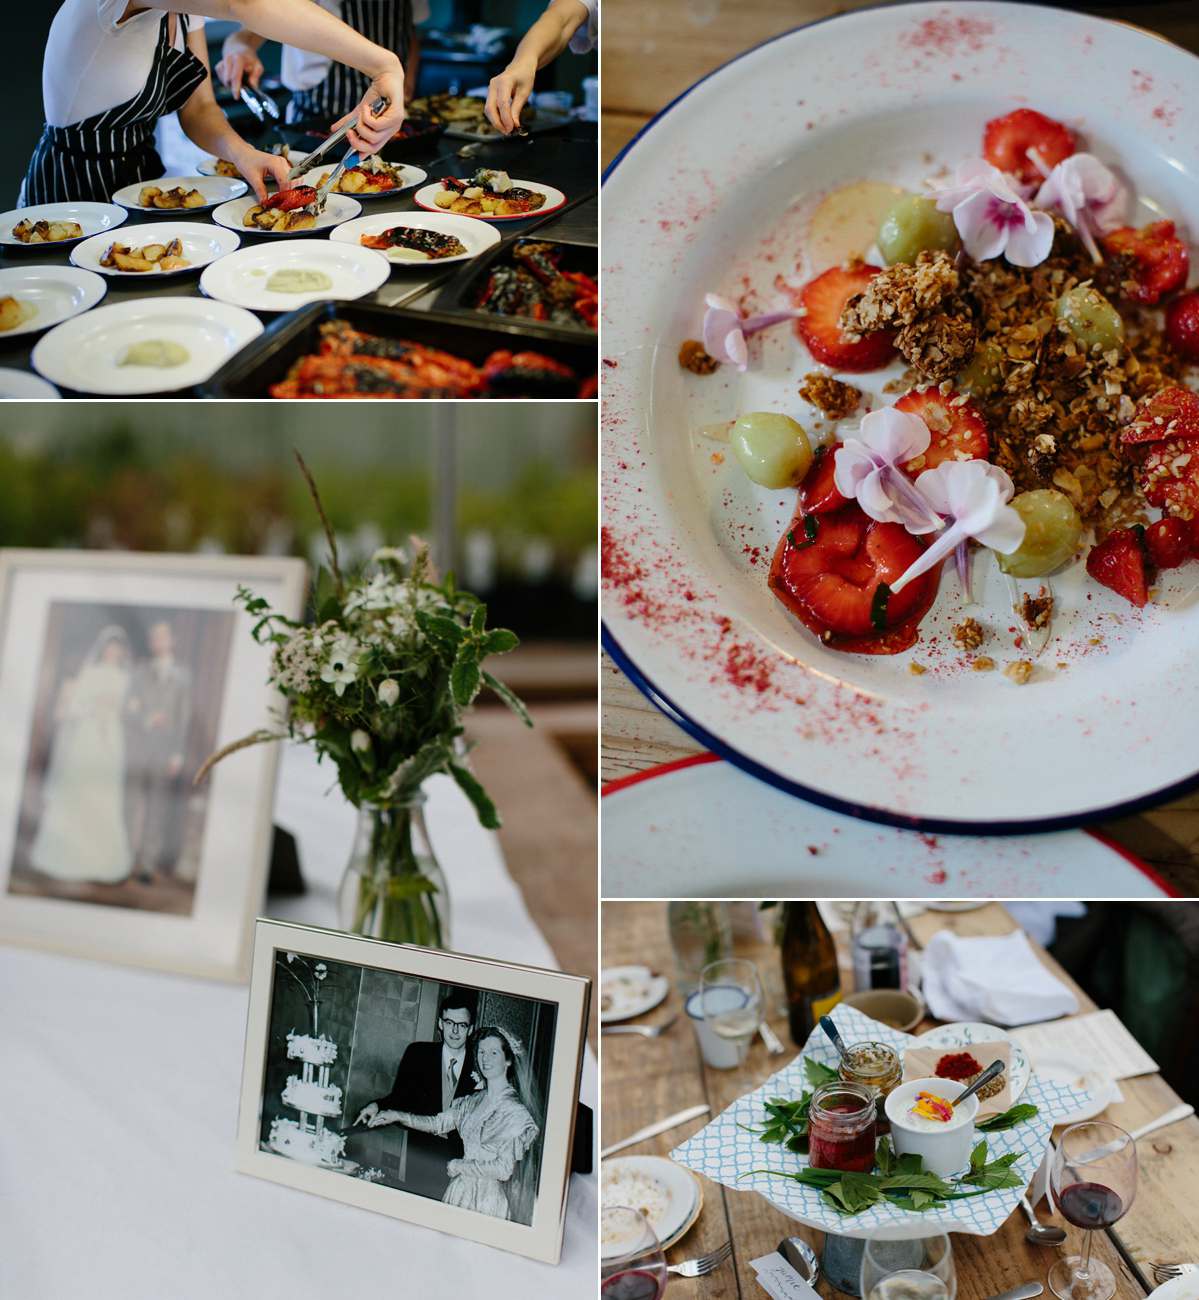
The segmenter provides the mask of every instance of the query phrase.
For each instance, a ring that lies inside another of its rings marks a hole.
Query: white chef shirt
[[[43,71],[43,93],[46,122],[55,127],[66,127],[125,103],[141,92],[149,77],[164,10],[148,9],[120,23],[129,0],[64,0],[52,23],[45,51]],[[189,30],[195,31],[206,24],[202,16],[188,15]],[[176,23],[175,48],[183,50],[182,24]]]
[[[280,78],[284,86],[292,92],[310,90],[325,80],[333,61],[330,57],[284,45],[282,49],[281,70]],[[429,0],[412,0],[413,20],[414,25],[427,21],[431,15]],[[342,16],[342,0],[313,0],[340,20]]]
[[[571,38],[568,48],[574,53],[583,54],[590,52],[596,45],[598,38],[598,12],[599,0],[581,0],[588,12],[587,21],[578,28]]]

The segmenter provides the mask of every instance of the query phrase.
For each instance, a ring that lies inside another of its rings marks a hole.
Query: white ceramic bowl
[[[954,1121],[934,1131],[912,1127],[906,1115],[921,1091],[948,1099],[956,1098],[968,1086],[958,1081],[933,1077],[907,1081],[893,1090],[886,1099],[885,1110],[891,1124],[892,1145],[897,1155],[916,1154],[921,1156],[925,1170],[943,1178],[966,1170],[975,1141],[973,1122],[979,1107],[977,1094],[969,1097],[955,1113]]]

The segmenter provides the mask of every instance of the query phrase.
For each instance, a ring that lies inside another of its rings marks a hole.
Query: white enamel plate
[[[294,238],[326,231],[360,214],[361,206],[356,200],[343,196],[330,194],[326,199],[323,211],[317,216],[316,225],[304,230],[280,231],[262,229],[258,227],[244,225],[245,214],[258,204],[255,195],[250,195],[222,204],[213,211],[212,217],[215,222],[242,235],[251,235],[275,238]]]
[[[464,245],[466,252],[449,257],[434,259],[412,259],[401,256],[402,250],[396,249],[385,251],[384,256],[398,265],[429,265],[430,261],[438,265],[468,260],[500,242],[502,236],[495,228],[474,218],[439,211],[431,212],[378,213],[353,219],[329,231],[329,240],[361,246],[362,235],[379,235],[390,229],[401,226],[422,230],[430,230],[455,237]]]
[[[525,220],[551,212],[566,203],[566,195],[556,188],[539,182],[519,180],[512,177],[512,184],[516,187],[545,194],[545,203],[535,211],[509,216],[501,216],[490,214],[482,214],[475,216],[468,214],[448,214],[452,215],[466,215],[468,220],[504,221]],[[448,212],[448,209],[440,209],[435,202],[435,197],[443,188],[439,181],[417,190],[413,197],[418,206],[430,212]]]
[[[134,211],[148,215],[172,215],[178,218],[194,213],[210,210],[223,203],[245,194],[249,187],[244,180],[220,176],[197,175],[193,176],[173,176],[135,183],[118,190],[112,196],[113,202]],[[143,205],[139,199],[144,188],[153,186],[165,192],[180,188],[185,192],[197,191],[206,199],[204,204],[189,208],[163,209]]]
[[[105,296],[108,287],[104,278],[91,271],[76,268],[42,265],[13,265],[0,269],[0,298],[12,296],[24,306],[33,309],[33,314],[21,324],[8,331],[0,332],[0,340],[48,329],[99,304]]]
[[[103,234],[84,241],[72,249],[70,257],[73,264],[86,270],[121,279],[150,281],[193,273],[236,249],[240,243],[239,235],[204,222],[164,221],[148,224],[139,224],[124,231],[118,236]],[[114,242],[135,250],[154,244],[168,244],[177,238],[180,242],[188,265],[174,270],[129,271],[103,265],[102,260]]]
[[[201,289],[210,297],[252,310],[269,311],[290,311],[309,303],[331,299],[348,300],[360,298],[380,287],[389,278],[391,266],[382,253],[370,249],[323,241],[294,241],[245,247],[205,269],[200,280]],[[276,291],[269,287],[272,275],[283,270],[318,272],[331,282],[328,288],[297,292]]]
[[[118,227],[128,219],[128,211],[119,205],[86,201],[47,203],[0,213],[0,244],[45,251],[70,247],[83,239]],[[13,228],[26,219],[33,223],[40,221],[73,221],[81,227],[82,233],[79,237],[47,244],[26,244],[13,234]]]
[[[1158,598],[1142,611],[1088,579],[1078,562],[1052,580],[1057,601],[1053,637],[1024,686],[998,671],[1020,658],[1007,589],[987,555],[975,567],[975,618],[992,632],[983,649],[998,670],[975,673],[948,633],[964,614],[955,578],[948,570],[915,649],[893,656],[848,655],[826,648],[783,609],[766,587],[770,559],[795,507],[795,492],[757,490],[722,443],[699,432],[749,411],[777,409],[812,420],[796,393],[800,379],[816,366],[786,324],[752,339],[748,372],[693,376],[677,363],[681,343],[700,337],[706,292],[722,293],[759,312],[779,304],[776,276],[803,282],[809,220],[823,198],[852,182],[874,181],[915,189],[980,151],[985,121],[1030,106],[1080,132],[1091,152],[1121,171],[1141,201],[1138,223],[1152,210],[1199,234],[1199,137],[1188,125],[1199,89],[1199,59],[1127,26],[1053,8],[961,0],[953,5],[916,3],[845,14],[791,33],[735,60],[681,97],[633,142],[608,173],[603,195],[604,323],[604,613],[606,643],[633,680],[702,744],[778,787],[842,812],[911,828],[1007,834],[1073,826],[1153,804],[1194,783],[1199,772],[1199,677],[1192,665],[1199,636],[1199,568],[1193,563],[1161,575]],[[847,377],[880,400],[888,371]]]

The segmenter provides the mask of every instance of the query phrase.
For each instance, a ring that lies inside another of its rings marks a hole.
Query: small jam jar
[[[836,1081],[823,1084],[814,1092],[809,1109],[809,1167],[864,1173],[869,1173],[875,1165],[877,1124],[875,1095],[869,1087],[857,1083]]]
[[[901,1082],[903,1067],[899,1055],[888,1044],[866,1040],[848,1047],[848,1060],[842,1059],[839,1065],[840,1080],[866,1085],[876,1098],[876,1116],[879,1135],[890,1133],[890,1122],[885,1113],[885,1097]]]

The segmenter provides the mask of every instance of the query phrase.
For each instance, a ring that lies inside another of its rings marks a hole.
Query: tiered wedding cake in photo
[[[268,1145],[279,1154],[311,1164],[337,1166],[343,1156],[345,1141],[343,1136],[324,1127],[326,1119],[340,1116],[342,1111],[342,1089],[329,1083],[330,1066],[337,1060],[338,1045],[324,1036],[299,1035],[293,1032],[288,1032],[288,1058],[302,1061],[302,1076],[290,1075],[282,1095],[284,1104],[300,1112],[300,1119],[278,1118],[272,1122]]]

